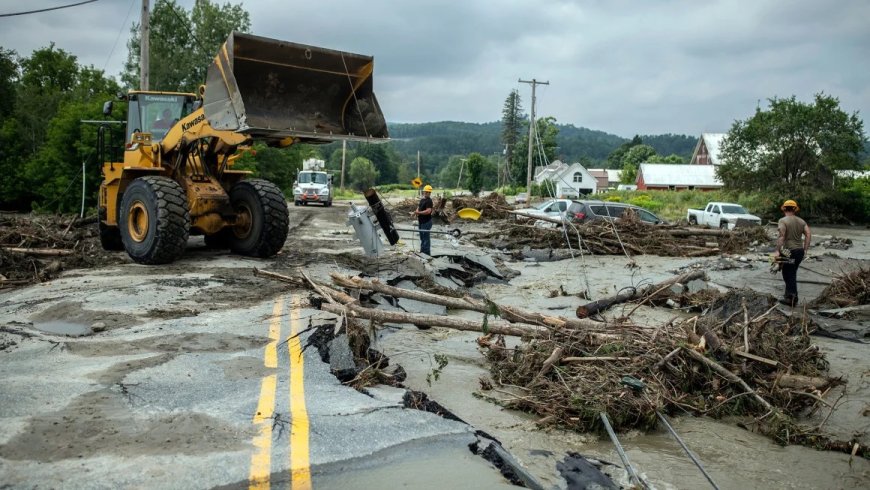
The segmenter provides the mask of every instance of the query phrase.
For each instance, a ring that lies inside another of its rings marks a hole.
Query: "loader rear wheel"
[[[166,177],[150,176],[135,179],[125,190],[121,204],[119,225],[122,242],[128,254],[135,262],[143,264],[163,264],[172,262],[183,254],[189,235],[190,218],[186,194],[177,182]]]
[[[104,208],[100,208],[98,215],[98,227],[100,242],[104,250],[111,251],[117,251],[124,250],[124,246],[121,237],[119,228],[105,224],[106,216],[106,211]]]
[[[237,183],[231,189],[229,195],[231,203],[237,214],[237,219],[229,234],[230,248],[235,253],[264,258],[273,256],[284,246],[289,229],[289,215],[287,203],[280,189],[271,182],[260,179],[252,179]]]

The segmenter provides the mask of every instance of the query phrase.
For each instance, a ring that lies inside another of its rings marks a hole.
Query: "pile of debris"
[[[808,396],[829,386],[836,381],[822,376],[827,367],[823,354],[811,346],[808,334],[800,320],[787,317],[777,310],[775,298],[748,291],[736,291],[713,300],[708,314],[654,328],[645,328],[626,322],[597,335],[567,330],[554,332],[550,338],[530,340],[513,349],[505,349],[503,339],[494,339],[487,343],[494,381],[501,385],[519,387],[516,397],[505,402],[508,406],[532,412],[542,417],[541,422],[583,431],[598,430],[600,426],[599,412],[606,412],[616,428],[653,429],[657,424],[656,412],[673,414],[683,412],[715,416],[732,415],[764,416],[774,412],[787,419],[818,403],[817,396]],[[782,442],[799,434],[788,434],[777,426],[770,435]]]
[[[347,320],[346,328],[370,332],[372,324],[413,325],[426,329],[435,326],[482,333],[477,342],[484,348],[491,368],[491,379],[481,379],[482,395],[508,407],[538,414],[540,423],[581,431],[601,430],[601,411],[607,414],[614,428],[648,430],[658,426],[657,414],[735,415],[752,417],[757,430],[779,441],[870,455],[866,447],[825,437],[819,427],[807,428],[796,423],[796,416],[832,405],[823,398],[828,388],[842,381],[825,376],[828,365],[823,353],[809,341],[813,326],[804,318],[786,316],[777,308],[776,298],[747,290],[719,294],[705,288],[704,314],[654,327],[636,324],[627,316],[606,322],[556,316],[466,296],[454,297],[389,285],[380,281],[332,274],[333,285],[310,283],[322,298],[320,308]],[[687,287],[669,287],[696,280],[698,273],[690,273],[647,288],[633,299],[641,302],[686,296]],[[447,314],[447,310],[470,310],[484,315],[482,321]],[[401,308],[421,304],[438,305],[440,312],[418,312],[416,307]],[[513,393],[511,398],[484,394],[495,385],[500,393]],[[519,344],[505,341],[505,336],[521,337]]]
[[[481,219],[505,219],[511,217],[511,212],[513,208],[507,201],[503,195],[493,192],[484,197],[471,197],[467,196],[453,197],[450,202],[451,206],[451,216],[454,216],[457,211],[464,208],[472,208],[481,211]]]
[[[844,250],[848,250],[853,244],[851,239],[832,236],[831,238],[823,241],[817,245],[829,249]]]
[[[76,268],[87,268],[123,262],[123,257],[117,253],[104,251],[101,246],[95,218],[81,220],[77,216],[39,215],[0,216],[0,288],[20,286],[49,280],[58,276],[61,271]]]
[[[484,197],[461,196],[446,198],[441,195],[433,197],[433,216],[437,223],[444,224],[452,223],[460,209],[469,208],[481,211],[481,220],[497,220],[511,217],[512,206],[506,201],[505,197],[497,193],[491,193]],[[390,210],[393,220],[406,219],[410,213],[418,207],[419,199],[406,199],[392,205]]]
[[[596,220],[577,225],[571,224],[563,228],[547,228],[515,223],[509,223],[490,233],[475,236],[474,241],[482,246],[515,251],[528,247],[558,249],[577,248],[593,254],[608,255],[637,255],[646,254],[689,257],[717,255],[723,253],[738,253],[746,250],[751,243],[758,241],[769,241],[766,230],[762,227],[743,227],[730,230],[687,228],[671,225],[651,225],[642,221],[633,214],[628,213],[620,219],[612,221]]]
[[[827,306],[846,307],[870,304],[870,267],[859,267],[858,269],[838,275],[831,282],[812,303],[815,306]]]

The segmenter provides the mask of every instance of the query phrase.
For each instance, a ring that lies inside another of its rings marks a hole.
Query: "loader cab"
[[[131,143],[133,132],[151,132],[153,142],[160,142],[177,121],[191,113],[194,109],[196,98],[195,94],[173,93],[159,93],[133,92],[128,95],[128,112],[126,141]]]

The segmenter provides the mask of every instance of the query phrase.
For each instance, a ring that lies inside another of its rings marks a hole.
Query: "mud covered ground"
[[[40,430],[8,439],[20,427],[8,426],[0,433],[8,448],[10,439],[21,452],[14,457],[59,461],[81,453],[107,451],[110,447],[74,448],[83,431],[121,432],[125,442],[143,453],[175,439],[193,453],[204,444],[234,450],[235,430],[218,420],[179,414],[132,430],[123,420],[122,404],[128,395],[123,381],[127,373],[150,368],[141,362],[171,365],[177,351],[240,352],[264,343],[263,337],[172,331],[173,319],[203,325],[229,308],[253,308],[288,291],[289,285],[252,274],[255,267],[297,277],[301,271],[327,282],[330,271],[355,274],[365,269],[372,277],[395,277],[418,262],[405,259],[420,245],[414,233],[404,232],[390,259],[372,266],[346,222],[347,205],[340,203],[331,208],[309,207],[291,208],[291,232],[286,246],[276,258],[265,262],[207,249],[200,238],[192,238],[186,256],[169,266],[145,267],[134,264],[122,253],[107,253],[94,247],[96,225],[76,227],[63,218],[34,226],[30,233],[12,232],[7,216],[0,231],[4,246],[53,247],[74,250],[79,262],[60,258],[2,252],[0,304],[9,313],[0,318],[0,358],[25,342],[40,342],[89,358],[126,353],[132,362],[99,371],[94,381],[109,387],[104,393],[91,394],[34,425]],[[661,281],[679,271],[702,267],[721,288],[750,288],[762,293],[780,295],[782,280],[768,271],[767,244],[760,243],[742,254],[696,258],[655,256],[583,255],[529,250],[525,258],[472,244],[471,238],[499,230],[499,220],[479,222],[455,221],[435,229],[461,228],[465,236],[457,241],[434,237],[433,250],[483,252],[519,274],[510,280],[489,280],[469,290],[498,302],[569,316],[583,300],[604,297],[628,286]],[[462,419],[497,438],[546,486],[566,486],[555,465],[570,451],[617,463],[618,458],[609,440],[598,435],[539,428],[531,415],[502,409],[498,399],[515,395],[482,390],[479,382],[490,374],[476,342],[477,334],[438,328],[419,330],[407,325],[379,329],[376,346],[407,371],[406,387],[425,392]],[[866,460],[797,446],[783,447],[740,427],[741,421],[680,416],[673,424],[722,488],[856,488],[870,486],[870,466]],[[834,409],[819,411],[808,418],[840,438],[870,443],[870,357],[863,342],[870,328],[866,317],[817,319],[829,333],[849,340],[815,337],[815,343],[827,354],[832,374],[848,381],[824,396]],[[817,296],[835,275],[869,264],[870,230],[859,228],[818,228],[814,228],[815,244],[799,275],[801,296],[805,301]],[[657,488],[697,488],[707,483],[666,432],[620,434],[620,438],[633,464]],[[130,330],[153,320],[165,320],[163,340],[144,349],[135,341],[119,343],[100,340],[104,332]],[[242,380],[262,376],[262,361],[241,356],[223,370]],[[657,324],[686,313],[641,305],[632,318]],[[73,242],[28,238],[44,231],[49,235],[80,233]],[[43,281],[53,281],[52,296],[41,295],[39,286],[21,289]],[[88,422],[96,412],[114,414],[95,428]],[[826,248],[823,244],[838,244],[834,237],[851,239],[848,249]],[[635,307],[631,304],[611,310],[606,316],[618,316]],[[143,362],[135,357],[146,350],[160,355]],[[449,362],[440,371],[435,354],[445,355]],[[396,213],[399,226],[411,227],[405,215]],[[474,313],[450,312],[455,315],[479,319]],[[8,298],[15,292],[14,309]],[[625,475],[614,470],[615,479]]]

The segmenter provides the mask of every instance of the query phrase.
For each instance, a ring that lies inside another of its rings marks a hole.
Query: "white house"
[[[544,167],[538,167],[535,174],[534,181],[538,184],[548,181],[554,185],[554,193],[556,197],[564,198],[577,197],[581,195],[596,193],[597,187],[597,183],[595,178],[580,163],[566,164],[557,160],[551,164]]]

